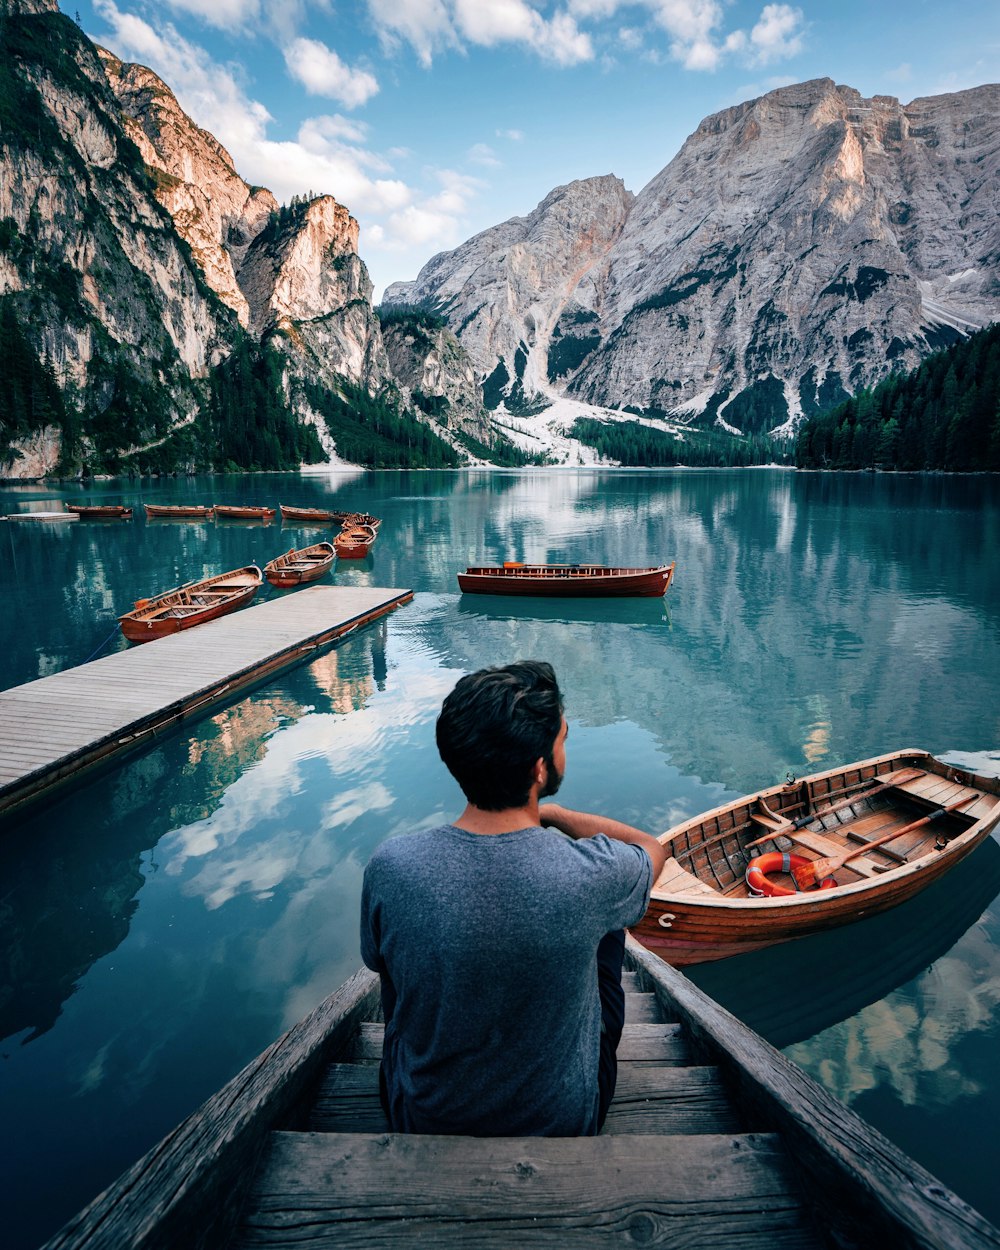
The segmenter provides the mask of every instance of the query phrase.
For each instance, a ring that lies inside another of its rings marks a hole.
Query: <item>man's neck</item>
[[[540,825],[540,821],[537,797],[533,794],[525,805],[500,811],[490,811],[479,808],[469,803],[459,818],[452,823],[457,827],[473,833],[487,835],[500,834]]]

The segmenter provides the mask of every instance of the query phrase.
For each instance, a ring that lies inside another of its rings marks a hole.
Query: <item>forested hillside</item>
[[[796,444],[796,466],[804,468],[854,469],[875,467],[895,470],[1000,471],[1000,324],[996,324],[928,358],[913,373],[892,376],[870,390],[862,390],[838,406],[809,420],[800,430]]]

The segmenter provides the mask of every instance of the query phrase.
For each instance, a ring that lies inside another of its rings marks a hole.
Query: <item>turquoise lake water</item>
[[[464,671],[525,656],[551,660],[563,685],[571,734],[562,801],[658,831],[756,787],[899,748],[1000,753],[1000,493],[996,479],[800,473],[778,470],[637,472],[556,470],[295,475],[0,489],[0,514],[102,500],[135,504],[133,522],[0,523],[0,689],[26,682],[123,646],[114,619],[137,598],[318,540],[323,530],[279,525],[144,520],[142,501],[322,505],[371,511],[384,519],[377,545],[366,561],[341,563],[321,584],[413,588],[414,602],[316,658],[0,830],[0,1114],[6,1149],[0,1180],[7,1246],[34,1248],[92,1196],[357,967],[360,878],[369,855],[385,837],[455,816],[463,800],[435,753],[433,727],[441,700]],[[690,971],[691,976],[995,1222],[1000,1223],[995,1125],[1000,1118],[1000,847],[993,839],[943,881],[895,912],[835,932]],[[468,564],[509,559],[644,564],[678,561],[666,600],[555,602],[458,595],[455,573]]]

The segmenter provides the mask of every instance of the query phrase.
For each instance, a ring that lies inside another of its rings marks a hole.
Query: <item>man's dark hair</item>
[[[501,667],[483,669],[463,677],[444,701],[435,729],[440,756],[459,784],[468,801],[483,810],[498,811],[526,804],[532,783],[531,768],[540,757],[550,762],[553,746],[561,728],[563,704],[553,668],[547,662],[524,660]]]

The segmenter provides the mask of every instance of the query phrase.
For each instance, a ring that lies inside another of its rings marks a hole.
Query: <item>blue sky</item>
[[[710,0],[77,0],[59,0],[64,13],[79,18],[86,33],[125,60],[143,62],[162,76],[191,116],[225,145],[244,179],[270,188],[281,202],[310,191],[335,195],[361,223],[361,250],[379,295],[389,281],[412,278],[428,258],[511,216],[527,214],[555,185],[612,172],[636,192],[668,163],[704,116],[784,84],[820,77],[903,100],[1000,81],[1000,2],[987,0],[948,5],[928,0],[804,0],[797,4]]]

